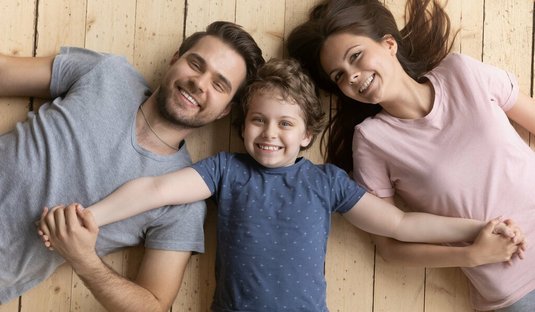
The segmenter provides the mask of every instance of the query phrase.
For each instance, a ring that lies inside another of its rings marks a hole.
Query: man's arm
[[[0,54],[0,96],[20,96],[29,97],[50,98],[50,84],[52,72],[52,65],[55,56],[41,57],[13,57]]]
[[[91,260],[80,263],[72,263],[74,269],[86,286],[100,303],[109,311],[128,311],[135,312],[168,311],[180,288],[183,276],[191,253],[150,249],[146,249],[135,283],[123,277],[111,269],[96,255]]]
[[[179,290],[184,272],[191,253],[187,252],[182,252],[147,249],[144,255],[138,275],[135,282],[129,280],[116,273],[105,264],[95,252],[95,245],[99,230],[89,210],[81,210],[81,206],[71,205],[65,208],[55,208],[50,212],[55,217],[46,219],[48,227],[48,236],[56,251],[64,257],[99,302],[109,311],[167,311],[171,305]]]

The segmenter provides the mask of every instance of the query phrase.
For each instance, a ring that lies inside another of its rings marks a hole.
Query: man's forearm
[[[102,261],[96,254],[93,258],[83,262],[85,263],[72,264],[74,270],[87,287],[101,304],[109,311],[124,311],[135,312],[166,311],[169,307],[162,307],[160,303],[151,292],[115,272]]]

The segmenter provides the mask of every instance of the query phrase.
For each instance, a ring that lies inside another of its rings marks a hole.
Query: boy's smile
[[[243,132],[245,149],[258,163],[265,167],[272,168],[289,166],[295,163],[301,148],[307,146],[313,137],[307,133],[305,124],[300,106],[289,100],[284,100],[280,95],[279,90],[264,90],[253,96],[247,105],[247,112]]]

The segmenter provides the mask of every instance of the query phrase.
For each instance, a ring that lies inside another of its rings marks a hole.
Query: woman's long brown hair
[[[348,172],[353,171],[352,146],[354,127],[365,119],[375,115],[382,109],[379,105],[372,105],[360,102],[345,96],[329,78],[323,70],[320,63],[320,52],[326,39],[336,33],[346,32],[368,37],[378,42],[387,34],[392,35],[398,44],[397,58],[409,76],[416,80],[441,62],[451,50],[453,40],[450,40],[451,27],[449,17],[437,0],[406,0],[406,25],[399,31],[395,19],[390,11],[378,0],[328,0],[317,5],[311,11],[308,20],[294,29],[289,36],[287,47],[290,56],[299,60],[304,68],[308,71],[318,87],[337,96],[337,112],[331,119],[321,138],[322,152],[327,162],[334,163]]]

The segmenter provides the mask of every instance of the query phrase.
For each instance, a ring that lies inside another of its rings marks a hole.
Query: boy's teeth
[[[281,147],[273,146],[259,145],[260,148],[264,150],[271,150],[273,151],[281,149],[279,148]]]

